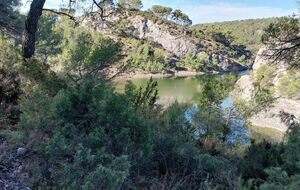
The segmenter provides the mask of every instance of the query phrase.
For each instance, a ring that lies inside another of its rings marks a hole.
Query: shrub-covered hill
[[[277,18],[264,18],[262,19],[253,19],[241,20],[221,22],[201,24],[195,25],[193,27],[194,29],[202,31],[205,34],[211,35],[214,33],[220,32],[224,34],[228,39],[232,40],[233,43],[238,44],[242,44],[246,46],[253,54],[256,54],[259,49],[260,49],[261,45],[261,35],[263,34],[263,30],[272,23],[276,21]]]
[[[109,17],[101,18],[100,13],[93,13],[79,18],[79,23],[90,31],[97,31],[108,36],[116,41],[121,42],[123,46],[124,59],[122,61],[122,65],[126,64],[129,68],[133,68],[147,72],[175,72],[179,70],[198,71],[222,71],[243,70],[247,68],[243,66],[251,57],[251,53],[246,50],[244,46],[238,46],[231,43],[227,40],[222,41],[218,41],[211,37],[202,34],[191,28],[184,26],[163,18],[159,17],[148,11],[142,11],[118,9],[114,9],[109,13]]]

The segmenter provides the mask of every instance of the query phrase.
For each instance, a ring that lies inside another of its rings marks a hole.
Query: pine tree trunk
[[[26,58],[30,58],[34,55],[35,49],[36,34],[37,30],[38,24],[39,19],[42,14],[43,8],[44,5],[46,0],[33,0],[31,4],[29,13],[25,22],[25,27],[23,35],[22,43],[23,51],[23,57]]]

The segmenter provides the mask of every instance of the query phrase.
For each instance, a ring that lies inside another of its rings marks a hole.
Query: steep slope
[[[216,41],[209,37],[197,34],[192,30],[188,28],[158,17],[148,12],[114,9],[109,13],[109,17],[101,18],[99,13],[90,14],[80,18],[82,25],[93,31],[98,31],[118,41],[123,41],[125,55],[133,53],[140,52],[139,54],[146,53],[144,57],[150,57],[154,55],[155,59],[155,64],[160,64],[164,66],[157,69],[143,69],[152,72],[159,72],[164,71],[171,72],[175,72],[182,69],[192,71],[238,71],[248,69],[241,64],[249,57],[238,50],[234,50],[230,47]],[[126,63],[138,62],[134,60],[125,60]],[[139,62],[148,62],[149,61],[139,58]],[[161,59],[156,59],[156,54],[160,54]],[[149,47],[139,48],[145,44],[149,45]],[[199,66],[192,66],[199,63]],[[139,68],[146,68],[139,65]],[[243,56],[243,60],[239,59]]]

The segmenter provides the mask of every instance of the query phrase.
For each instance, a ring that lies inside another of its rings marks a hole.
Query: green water
[[[162,105],[167,106],[174,102],[176,100],[180,102],[193,104],[192,106],[199,104],[199,100],[203,91],[204,86],[208,80],[215,80],[222,83],[222,84],[226,85],[226,91],[223,95],[220,105],[226,116],[227,108],[233,107],[233,98],[230,94],[230,92],[233,88],[235,83],[241,74],[241,72],[239,75],[235,74],[211,75],[206,75],[187,77],[178,77],[164,78],[152,79],[158,82],[158,88],[159,98],[158,103]],[[238,141],[246,144],[250,142],[250,137],[248,129],[245,124],[245,121],[243,117],[238,117],[239,115],[237,113],[236,118],[231,118],[228,126],[230,130],[227,136],[227,142],[234,143]],[[135,79],[131,81],[138,87],[146,85],[149,79]],[[116,90],[120,92],[124,91],[126,80],[122,81],[116,82]],[[191,116],[188,110],[185,112],[185,116],[188,121],[192,120],[192,114]]]
[[[225,74],[221,75],[205,75],[185,77],[176,77],[160,78],[152,79],[158,82],[158,88],[159,98],[158,103],[165,105],[169,105],[176,100],[182,103],[197,103],[199,99],[199,95],[203,88],[204,83],[209,77],[213,77],[215,79],[223,81],[230,76],[233,76],[230,74]],[[149,79],[130,79],[134,84],[139,87],[141,86],[145,86]],[[127,81],[118,81],[116,84],[116,89],[120,92],[124,91],[124,87]]]

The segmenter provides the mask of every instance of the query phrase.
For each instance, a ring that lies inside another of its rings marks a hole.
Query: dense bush
[[[127,56],[124,61],[131,66],[131,67],[140,69],[144,71],[154,72],[160,72],[167,68],[167,62],[164,51],[158,48],[153,48],[147,43],[142,44],[141,42],[136,40],[132,40],[131,43],[133,49],[132,50]]]
[[[199,53],[198,55],[194,55],[192,52],[188,52],[184,57],[178,64],[178,66],[182,66],[189,67],[191,69],[198,71],[203,70],[203,69],[208,63],[208,55],[205,53]]]
[[[278,144],[272,144],[267,142],[263,142],[259,144],[254,144],[250,147],[240,165],[241,169],[242,176],[248,184],[250,189],[260,189],[264,190],[273,189],[298,189],[299,183],[299,176],[300,172],[299,167],[299,159],[300,161],[299,150],[295,147],[299,146],[300,141],[299,136],[299,131],[300,127],[298,123],[290,126],[290,131],[286,135],[287,142]]]
[[[123,95],[114,94],[112,88],[103,81],[100,83],[86,78],[79,86],[73,86],[61,90],[53,97],[45,97],[42,92],[37,94],[29,99],[23,99],[21,106],[23,111],[21,123],[27,130],[43,131],[50,139],[39,145],[42,162],[46,167],[42,169],[49,172],[51,177],[57,183],[53,185],[61,188],[74,189],[95,189],[99,187],[102,189],[117,189],[129,174],[130,161],[134,160],[138,163],[149,156],[151,149],[149,126],[146,120],[136,114],[128,99]]]

